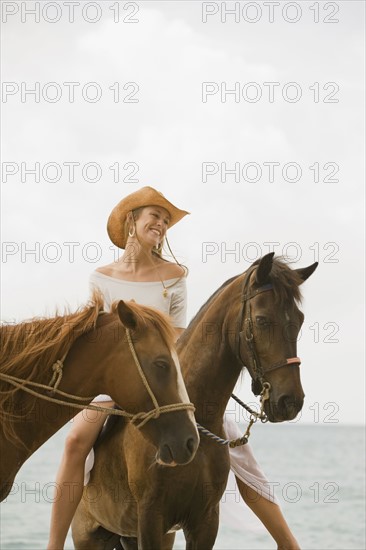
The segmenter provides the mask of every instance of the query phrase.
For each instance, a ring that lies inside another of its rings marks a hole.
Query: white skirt
[[[85,462],[84,473],[84,486],[87,485],[90,479],[90,473],[94,465],[94,449],[92,448],[87,457]],[[109,396],[105,394],[101,394],[99,395],[93,399],[92,403],[100,403],[113,401],[113,399]]]
[[[100,402],[104,402],[113,401],[113,399],[109,396],[105,394],[101,394],[99,395],[93,399],[92,403]]]
[[[279,504],[273,492],[273,488],[269,483],[265,475],[261,469],[254,456],[252,449],[248,443],[242,446],[234,448],[229,448],[230,464],[231,469],[235,476],[249,486],[260,495],[270,501]],[[224,430],[228,439],[237,439],[243,435],[234,421],[228,415],[224,415]]]

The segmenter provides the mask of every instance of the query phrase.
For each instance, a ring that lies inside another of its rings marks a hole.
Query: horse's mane
[[[89,302],[73,313],[66,311],[64,315],[57,314],[51,318],[45,318],[35,317],[17,324],[1,324],[0,329],[0,373],[14,376],[23,380],[35,380],[39,383],[48,384],[52,376],[52,366],[57,360],[62,358],[77,338],[95,327],[99,314],[103,309],[103,300],[99,294],[95,293]],[[0,380],[1,387],[0,396],[0,419],[3,424],[3,428],[8,438],[14,440],[18,440],[15,431],[14,421],[20,422],[32,411],[35,404],[36,397],[28,397],[25,404],[18,399],[19,389],[7,382]]]
[[[95,327],[99,313],[103,310],[103,300],[100,295],[95,294],[88,303],[73,313],[67,312],[63,315],[56,314],[53,318],[45,318],[35,317],[17,324],[3,324],[0,328],[1,349],[0,354],[0,373],[15,373],[18,378],[29,379],[36,373],[39,375],[43,371],[50,373],[50,367],[58,359],[62,357],[77,338]],[[0,394],[0,407],[4,395]]]
[[[291,302],[294,300],[296,302],[301,303],[302,297],[300,286],[302,280],[297,272],[291,269],[285,261],[280,257],[275,257],[273,261],[272,267],[268,282],[272,283],[276,302],[281,306],[285,303]],[[224,282],[207,300],[201,307],[189,323],[188,328],[193,325],[220,293],[229,285],[240,277],[244,278],[246,271],[233,277]],[[251,265],[254,266],[259,265],[260,259],[258,259]]]
[[[220,294],[222,290],[235,280],[243,274],[240,274],[233,277],[232,277],[226,281],[211,295],[201,307],[196,314],[191,320],[187,328],[187,329],[198,320],[199,316],[204,314],[204,313],[209,305],[211,304],[218,294]]]

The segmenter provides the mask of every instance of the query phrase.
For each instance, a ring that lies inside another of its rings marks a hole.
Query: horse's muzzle
[[[161,465],[172,467],[174,466],[188,464],[193,459],[198,448],[199,440],[189,436],[184,443],[180,444],[176,442],[164,443],[159,448],[156,457],[156,461]]]
[[[274,402],[270,400],[268,404],[268,401],[265,406],[265,411],[269,421],[272,422],[280,422],[293,420],[301,410],[303,405],[303,399],[296,399],[296,400],[292,397],[284,395]]]

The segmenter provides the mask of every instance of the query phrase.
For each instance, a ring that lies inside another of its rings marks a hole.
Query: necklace
[[[183,270],[183,274],[179,277],[172,283],[166,286],[160,274],[160,271],[157,265],[156,266],[154,262],[153,266],[159,278],[163,288],[163,290],[162,294],[164,298],[168,298],[168,289],[176,285],[186,274],[186,270],[181,265],[177,263],[182,269]]]
[[[163,293],[162,293],[164,298],[167,298],[168,296],[168,289],[172,287],[178,283],[182,278],[184,275],[180,276],[182,277],[177,278],[177,280],[173,282],[173,283],[169,285],[165,285],[163,280],[161,278],[161,282],[163,287]],[[159,276],[160,278],[160,275]]]
[[[167,285],[164,282],[160,274],[160,271],[158,267],[156,257],[154,260],[153,256],[149,256],[150,261],[152,266],[157,274],[163,288],[162,294],[164,298],[168,298],[168,289],[169,289],[177,284],[187,273],[187,269],[180,264],[176,259],[173,253],[172,254],[176,262],[176,264],[180,266],[183,272],[181,276],[176,278],[171,284]],[[153,253],[154,256],[158,256],[161,261],[163,259],[162,258],[157,252]],[[169,249],[170,251],[170,246]]]

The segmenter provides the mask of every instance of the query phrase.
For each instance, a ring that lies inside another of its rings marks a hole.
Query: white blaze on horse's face
[[[177,374],[177,380],[178,394],[181,399],[183,403],[190,403],[190,401],[184,382],[177,353],[175,350],[170,350],[171,355],[174,362],[176,366]],[[187,411],[194,425],[197,425],[195,420],[193,411]]]

